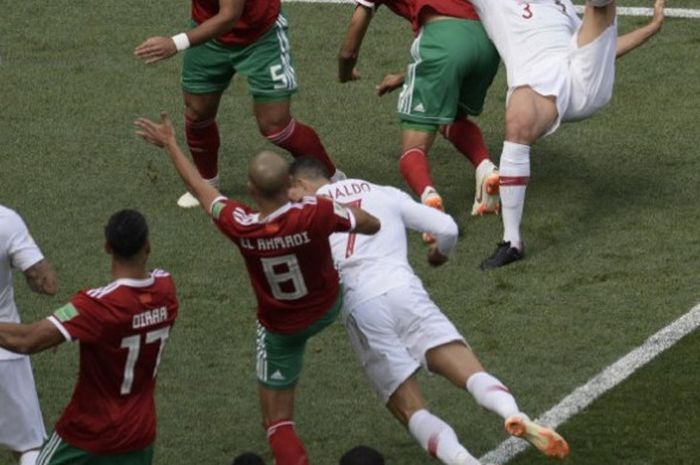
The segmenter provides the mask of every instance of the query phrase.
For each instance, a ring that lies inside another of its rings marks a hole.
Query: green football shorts
[[[287,33],[288,24],[285,16],[281,12],[276,22],[268,32],[252,44],[243,46],[225,46],[213,39],[185,51],[182,72],[182,87],[185,92],[196,94],[222,92],[228,87],[236,72],[246,76],[250,92],[256,101],[271,101],[289,98],[297,89],[297,80],[292,61]]]
[[[54,432],[49,439],[44,445],[38,457],[36,465],[151,465],[153,461],[154,449],[150,446],[144,449],[116,455],[96,455],[74,447],[65,442]]]
[[[443,19],[427,23],[421,30],[411,47],[412,62],[408,67],[404,85],[398,101],[398,109],[399,117],[403,124],[417,123],[421,125],[439,125],[452,123],[457,116],[476,115],[481,113],[487,92],[497,72],[500,59],[498,53],[479,21],[456,19]]]
[[[286,389],[294,385],[298,380],[302,370],[304,353],[307,340],[331,324],[337,317],[341,309],[343,300],[341,287],[338,298],[334,304],[323,317],[308,327],[295,333],[283,334],[270,332],[258,323],[257,336],[257,377],[260,384],[269,389]]]

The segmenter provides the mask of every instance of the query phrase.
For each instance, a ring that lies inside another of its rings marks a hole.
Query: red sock
[[[201,176],[205,179],[211,179],[216,177],[218,173],[218,153],[220,142],[218,127],[215,119],[211,119],[200,121],[196,121],[186,118],[186,139],[195,165]]]
[[[416,147],[404,151],[399,161],[399,169],[411,189],[419,196],[423,193],[426,187],[433,186],[433,181],[430,174],[430,169],[426,154],[422,148]]]
[[[314,129],[299,122],[292,118],[286,127],[278,132],[270,134],[266,134],[265,137],[276,145],[290,152],[292,156],[296,157],[303,156],[309,156],[315,158],[325,165],[331,177],[335,172],[336,168],[328,155],[317,134]]]
[[[308,465],[308,457],[303,445],[294,430],[294,422],[290,420],[277,420],[270,424],[267,430],[268,441],[274,457],[274,463],[277,465]]]
[[[484,141],[483,135],[479,127],[473,122],[465,118],[461,118],[450,125],[441,126],[440,132],[454,145],[456,149],[468,158],[475,168],[483,161],[489,159],[489,153]]]

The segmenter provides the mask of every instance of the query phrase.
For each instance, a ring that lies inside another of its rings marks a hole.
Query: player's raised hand
[[[404,82],[404,74],[387,74],[381,83],[375,87],[375,92],[377,96],[382,96],[402,86]]]
[[[150,64],[169,58],[177,53],[177,48],[175,43],[171,37],[151,37],[135,48],[134,55],[145,62],[146,64]]]
[[[666,0],[656,0],[654,4],[653,13],[651,23],[655,25],[659,30],[662,25],[664,20],[664,16],[665,6]]]
[[[136,134],[148,142],[160,147],[165,147],[176,143],[174,130],[170,119],[166,112],[160,112],[161,120],[160,124],[152,121],[146,118],[139,118],[133,123],[137,127]]]

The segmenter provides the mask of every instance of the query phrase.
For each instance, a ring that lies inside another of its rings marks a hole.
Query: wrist
[[[190,43],[188,35],[185,33],[181,33],[171,37],[175,45],[178,52],[184,51],[190,47]]]

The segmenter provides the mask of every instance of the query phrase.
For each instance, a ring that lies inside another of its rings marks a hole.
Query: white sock
[[[524,205],[526,189],[530,174],[530,146],[505,141],[500,161],[500,193],[504,231],[503,241],[511,242],[511,246],[522,249],[522,242],[520,234],[520,224]]]
[[[478,404],[506,419],[511,416],[521,413],[514,398],[508,389],[504,386],[502,382],[490,374],[485,372],[479,372],[470,376],[466,384],[466,388],[472,395]]]
[[[39,455],[39,450],[33,450],[25,452],[21,455],[19,461],[19,465],[35,465],[38,457]]]
[[[443,463],[449,465],[481,465],[459,442],[455,432],[450,425],[428,411],[423,409],[414,413],[409,420],[409,431],[421,446],[431,455],[438,458]]]

